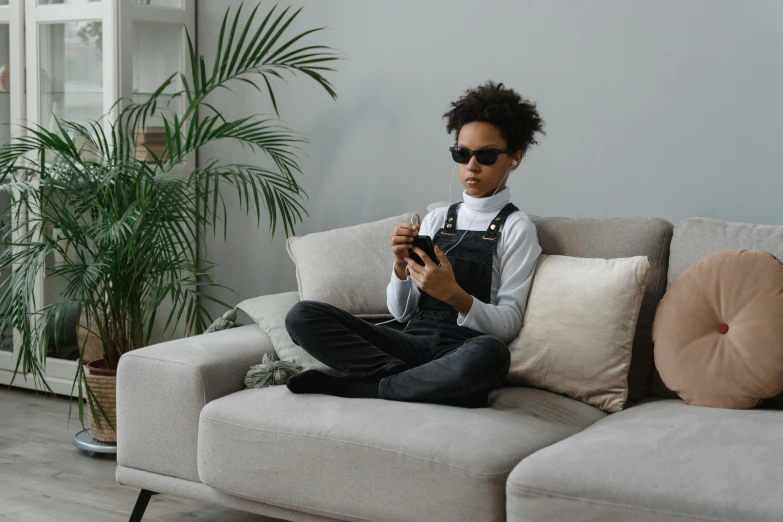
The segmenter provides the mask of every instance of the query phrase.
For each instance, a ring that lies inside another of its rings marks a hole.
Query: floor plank
[[[32,391],[2,386],[0,390],[0,522],[127,522],[139,492],[137,488],[118,485],[115,480],[116,459],[112,456],[92,457],[72,445],[71,440],[74,434],[81,430],[75,400],[69,416],[69,398],[54,397]],[[144,522],[273,522],[279,520],[225,508],[211,504],[165,495],[154,495],[151,500],[144,516]]]

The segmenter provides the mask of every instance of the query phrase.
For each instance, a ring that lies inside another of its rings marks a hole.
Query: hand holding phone
[[[430,236],[423,235],[418,235],[412,239],[412,246],[419,248],[425,252],[436,265],[440,266],[440,261],[435,252],[434,245]],[[409,249],[409,256],[420,265],[424,266],[425,262],[417,255],[413,249]]]

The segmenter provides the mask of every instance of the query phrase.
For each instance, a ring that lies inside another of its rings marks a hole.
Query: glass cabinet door
[[[39,112],[40,124],[50,130],[56,127],[54,117],[67,119],[81,123],[91,120],[99,120],[104,113],[103,92],[103,74],[102,21],[70,21],[61,23],[48,23],[39,25]]]
[[[56,128],[56,118],[82,123],[101,120],[105,112],[103,77],[103,24],[101,20],[42,23],[38,25],[39,103],[39,123],[50,131]],[[56,345],[53,334],[47,354],[47,359],[61,359],[73,361],[79,358],[79,347],[77,335],[78,308],[75,304],[66,312],[67,326],[61,331]],[[45,277],[43,288],[43,305],[60,301],[65,282]],[[61,264],[65,261],[52,254],[47,261],[49,269]],[[58,234],[56,230],[49,230],[48,234]],[[51,1],[47,3],[63,3]]]
[[[9,24],[0,24],[0,143],[5,143],[10,137],[11,110],[10,55],[10,29]],[[0,6],[8,4],[3,4],[0,0]],[[0,9],[6,9],[1,6]]]
[[[122,92],[131,93],[132,101],[139,103],[146,101],[168,77],[176,73],[171,84],[166,89],[157,106],[159,113],[154,117],[147,120],[145,128],[140,130],[137,140],[136,158],[144,160],[153,160],[150,151],[159,156],[165,147],[165,133],[162,116],[172,120],[174,113],[183,114],[185,98],[172,96],[183,88],[180,73],[188,75],[187,58],[187,44],[184,27],[188,26],[193,35],[192,5],[187,9],[182,0],[135,0],[122,4],[120,46],[122,61]]]
[[[82,125],[90,121],[102,121],[106,126],[106,116],[111,106],[108,100],[117,98],[112,59],[116,47],[113,28],[115,3],[109,0],[26,0],[25,7],[28,119],[50,131],[57,129],[57,119],[66,119]],[[55,332],[50,328],[45,371],[47,383],[63,386],[72,382],[76,369],[74,363],[79,356],[78,326],[80,322],[78,305],[73,305],[65,313],[65,325],[55,338]],[[39,275],[35,300],[36,310],[61,300],[66,283],[59,278],[47,277],[52,269],[66,261],[53,253],[46,259],[46,269]],[[57,237],[59,230],[48,229],[45,233]]]
[[[24,117],[24,77],[18,72],[23,70],[23,19],[22,0],[0,0],[0,144],[7,142],[12,137],[20,134],[19,124]],[[13,329],[0,332],[0,385],[9,384],[17,358],[19,337]],[[0,237],[6,242],[15,240],[19,237],[11,234],[15,224],[11,221],[13,215],[0,217]],[[0,271],[0,290],[6,290],[11,269]],[[5,211],[10,204],[10,195],[4,191],[0,193],[0,210]]]
[[[170,24],[139,21],[133,21],[132,26],[132,43],[133,49],[131,81],[132,85],[132,98],[134,102],[144,103],[172,73],[184,71],[182,61],[183,57],[180,51],[182,44],[181,28]],[[181,81],[178,75],[165,91],[158,106],[158,113],[147,121],[144,129],[140,130],[137,143],[136,158],[142,160],[153,160],[150,150],[159,157],[164,154],[165,142],[165,128],[163,122],[163,115],[172,122],[174,112],[182,115],[182,97],[173,98],[172,94],[181,90]]]
[[[5,143],[10,138],[11,130],[11,104],[10,63],[10,25],[4,22],[0,27],[0,144]],[[14,348],[13,341],[13,330],[0,332],[0,351],[8,357],[12,357]],[[9,216],[2,216],[0,220],[0,238],[4,241],[11,239],[8,235],[10,227]],[[0,192],[0,211],[7,209],[10,203],[10,196],[5,192]],[[6,270],[0,272],[0,291],[5,291],[10,271]],[[7,6],[9,2],[0,0],[0,6]]]

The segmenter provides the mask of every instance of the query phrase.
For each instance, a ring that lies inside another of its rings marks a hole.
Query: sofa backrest
[[[698,217],[683,220],[674,227],[671,245],[667,288],[688,267],[703,257],[722,250],[739,248],[751,251],[766,251],[783,261],[783,225],[762,225],[723,221],[715,219]]]
[[[670,250],[667,288],[684,271],[691,265],[703,257],[722,250],[739,248],[751,251],[766,251],[783,261],[783,226],[761,225],[723,221],[709,218],[687,218],[674,227]],[[651,394],[660,397],[678,397],[664,385],[657,371],[654,372]],[[783,399],[777,399],[776,404],[783,406]]]
[[[536,225],[539,241],[544,254],[589,258],[621,258],[646,255],[650,263],[650,273],[638,320],[634,341],[631,366],[629,376],[629,401],[638,401],[649,395],[654,367],[651,328],[656,308],[665,291],[669,257],[669,248],[673,226],[670,222],[660,218],[609,218],[603,219],[579,218],[540,217],[530,215]]]

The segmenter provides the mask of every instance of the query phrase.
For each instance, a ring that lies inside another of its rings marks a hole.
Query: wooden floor
[[[46,396],[35,392],[2,386],[0,390],[0,522],[127,522],[139,492],[137,488],[118,485],[115,480],[116,459],[113,455],[100,458],[91,457],[71,444],[72,436],[81,430],[75,401],[69,424],[69,402],[67,398]],[[157,495],[152,497],[142,522],[268,522],[277,520],[191,500],[165,495]]]

